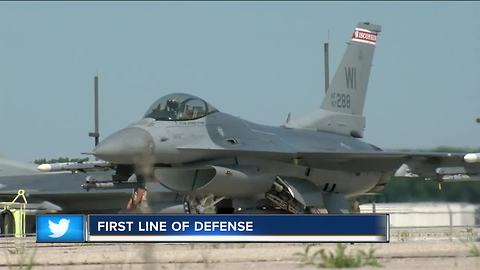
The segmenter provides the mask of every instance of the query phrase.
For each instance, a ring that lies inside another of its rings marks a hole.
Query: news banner
[[[380,243],[389,242],[389,214],[375,214],[315,215],[184,215],[140,214],[126,215],[122,214],[108,215],[99,215],[37,215],[37,242],[365,242]]]

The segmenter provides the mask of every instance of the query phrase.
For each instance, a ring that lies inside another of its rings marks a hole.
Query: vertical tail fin
[[[352,36],[352,40],[348,44],[347,49],[329,87],[326,95],[321,106],[322,109],[330,111],[356,115],[362,115],[364,106],[369,77],[372,63],[377,34],[380,30],[380,26],[368,23],[358,23]]]
[[[365,122],[363,115],[366,94],[377,36],[381,29],[379,25],[371,24],[367,22],[360,22],[355,29],[351,40],[348,44],[346,51],[327,91],[320,110],[314,113],[299,119],[290,121],[286,126],[292,128],[323,130],[357,137],[363,137],[363,133]]]

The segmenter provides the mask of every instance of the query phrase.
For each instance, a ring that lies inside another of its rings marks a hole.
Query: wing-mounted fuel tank
[[[168,188],[179,193],[188,194],[194,193],[199,195],[214,194],[217,196],[233,196],[240,197],[244,196],[249,197],[255,194],[259,194],[267,192],[272,185],[275,179],[275,175],[271,173],[262,170],[258,167],[252,166],[237,166],[227,167],[209,165],[196,168],[164,168],[156,169],[154,173],[155,179]]]

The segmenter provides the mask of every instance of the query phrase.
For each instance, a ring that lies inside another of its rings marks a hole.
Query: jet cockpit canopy
[[[212,106],[202,99],[192,95],[181,93],[174,93],[162,97],[155,102],[146,112],[144,118],[153,118],[158,121],[185,121],[197,119],[219,110]]]

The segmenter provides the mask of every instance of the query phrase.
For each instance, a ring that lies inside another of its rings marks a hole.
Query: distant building
[[[424,202],[426,203],[388,203],[364,204],[360,205],[360,213],[390,213],[390,223],[391,227],[424,227],[447,226],[471,226],[480,225],[480,206],[466,203]]]

